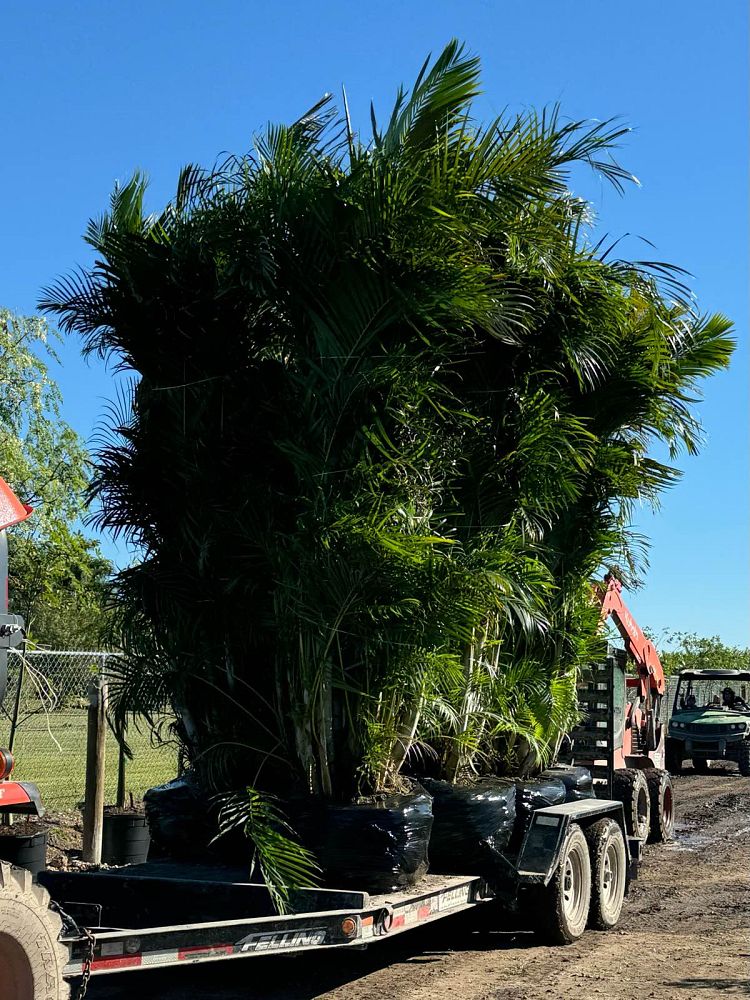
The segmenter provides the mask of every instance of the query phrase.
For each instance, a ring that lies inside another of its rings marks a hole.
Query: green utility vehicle
[[[711,760],[727,759],[737,761],[741,775],[750,777],[750,671],[722,670],[683,671],[679,677],[666,744],[666,767],[673,774],[680,772],[684,760],[690,758],[696,771],[702,773],[707,770]]]

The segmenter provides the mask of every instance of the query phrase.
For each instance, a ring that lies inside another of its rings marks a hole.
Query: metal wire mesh
[[[86,777],[86,751],[88,692],[92,678],[106,675],[110,654],[98,652],[77,652],[53,650],[36,650],[24,652],[12,651],[9,657],[9,684],[4,704],[0,710],[0,747],[12,748],[17,763],[13,778],[33,782],[38,786],[46,808],[51,811],[65,811],[77,808],[83,802]],[[147,789],[175,777],[178,771],[178,751],[175,744],[162,738],[168,731],[169,716],[163,711],[156,714],[158,726],[156,735],[146,724],[130,727],[126,739],[134,757],[124,763],[126,799],[140,800]],[[120,748],[113,733],[108,730],[106,748],[106,803],[116,803]]]

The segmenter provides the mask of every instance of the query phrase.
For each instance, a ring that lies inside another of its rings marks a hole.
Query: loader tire
[[[744,777],[750,777],[750,741],[744,740],[740,746],[739,751],[738,762],[740,775]]]
[[[580,826],[573,822],[569,828],[563,844],[557,869],[547,887],[535,889],[529,900],[533,907],[533,928],[537,936],[547,944],[570,944],[582,937],[587,925],[591,898],[591,868],[588,843]]]
[[[0,863],[0,980],[2,1000],[67,1000],[69,992],[62,975],[68,956],[67,949],[60,944],[61,921],[59,915],[49,909],[50,896],[44,888],[33,883],[31,874],[27,870]]]
[[[595,823],[584,831],[589,847],[591,867],[591,900],[589,912],[588,927],[605,931],[614,927],[619,919],[625,895],[628,863],[626,845],[620,825],[614,819],[606,818]]]
[[[664,770],[653,768],[645,771],[650,796],[651,816],[649,841],[654,843],[671,841],[674,836],[674,793],[670,774]]]
[[[650,802],[647,782],[641,770],[629,768],[614,771],[613,782],[613,798],[623,803],[627,834],[645,842],[649,836],[650,826]]]

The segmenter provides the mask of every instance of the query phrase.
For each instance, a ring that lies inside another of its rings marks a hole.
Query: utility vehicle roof
[[[692,670],[680,672],[678,677],[689,680],[692,679],[702,680],[721,679],[750,680],[750,670],[745,671],[731,670],[726,669],[724,670]]]

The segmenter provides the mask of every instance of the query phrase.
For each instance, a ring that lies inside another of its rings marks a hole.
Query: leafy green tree
[[[78,436],[60,417],[61,394],[58,387],[50,377],[46,360],[55,359],[54,343],[57,336],[42,317],[20,317],[0,307],[0,472],[23,501],[32,505],[36,513],[18,531],[42,538],[74,521],[84,511],[84,496],[87,485],[87,454]]]
[[[750,649],[726,645],[718,636],[702,637],[695,633],[676,632],[667,634],[665,641],[671,648],[661,653],[660,658],[665,670],[669,674],[678,673],[683,670],[726,669],[735,670],[750,670]]]
[[[101,555],[98,544],[71,526],[84,514],[89,469],[87,453],[77,434],[60,417],[61,392],[49,375],[47,361],[55,359],[54,344],[56,336],[42,317],[22,317],[0,308],[0,473],[23,501],[34,507],[34,515],[9,534],[10,560],[10,598],[14,611],[24,616],[31,641],[56,648],[97,648],[105,619],[105,583],[113,568]]]
[[[13,540],[9,582],[13,610],[23,616],[29,641],[35,646],[67,650],[98,650],[109,637],[108,589],[114,566],[101,553],[97,541],[85,537],[82,533],[65,528],[51,533],[45,538],[21,534]]]

